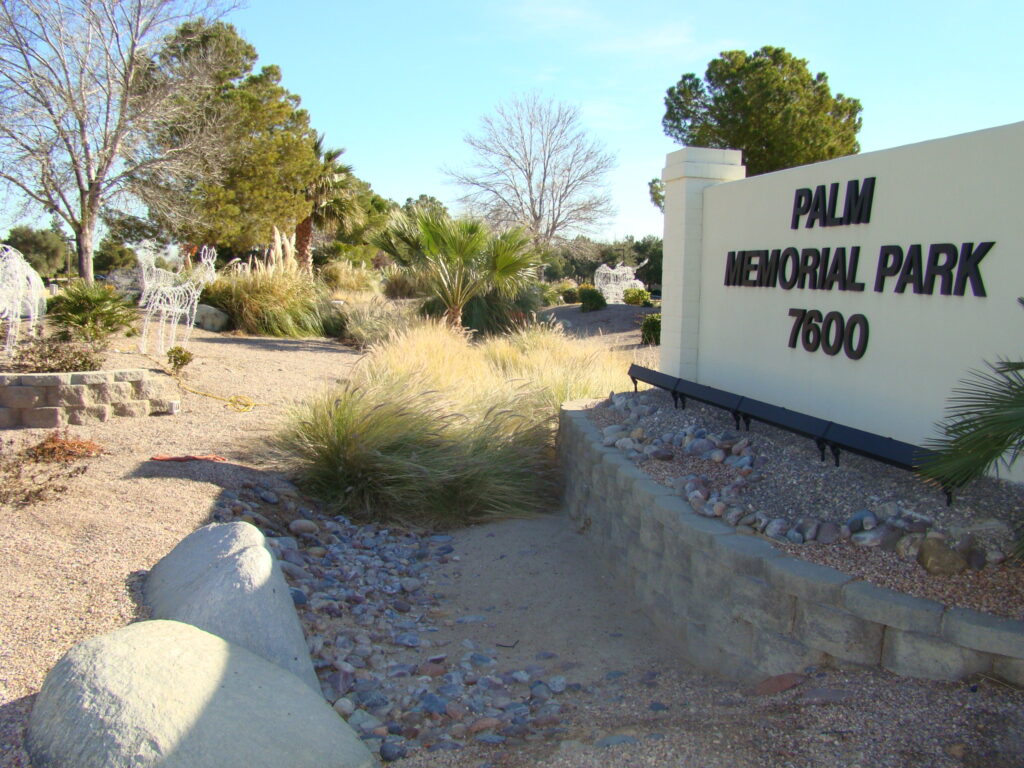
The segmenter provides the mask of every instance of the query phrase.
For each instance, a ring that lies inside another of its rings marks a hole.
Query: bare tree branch
[[[177,175],[212,171],[210,141],[217,118],[203,113],[204,94],[216,86],[213,76],[219,65],[210,54],[162,70],[156,63],[158,50],[181,23],[197,18],[215,19],[231,8],[231,0],[0,0],[0,179],[68,222],[76,237],[81,275],[91,281],[93,241],[102,208],[129,193],[129,184],[139,173]],[[151,141],[161,129],[180,131],[174,151],[167,151]]]
[[[523,226],[538,245],[546,245],[558,238],[592,229],[613,213],[610,196],[605,187],[605,175],[614,165],[614,157],[598,142],[588,137],[580,125],[578,108],[531,94],[497,106],[495,115],[483,117],[481,135],[467,135],[464,140],[475,152],[475,161],[469,169],[462,171],[446,170],[447,175],[466,190],[461,201],[498,228]]]

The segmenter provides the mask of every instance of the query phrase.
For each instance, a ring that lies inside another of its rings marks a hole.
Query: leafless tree
[[[556,238],[589,230],[613,213],[610,197],[605,187],[604,176],[614,165],[614,157],[596,140],[589,138],[580,124],[579,110],[573,106],[530,94],[497,106],[494,116],[484,116],[481,135],[467,135],[464,140],[475,152],[475,163],[466,171],[447,171],[448,175],[466,191],[460,201],[498,227],[524,226],[538,245],[548,245]]]
[[[0,0],[0,179],[17,189],[26,201],[42,205],[69,223],[76,240],[80,275],[91,282],[95,230],[102,209],[127,193],[133,180],[141,175],[197,175],[201,168],[212,168],[209,139],[216,134],[215,117],[202,107],[210,101],[203,96],[216,86],[213,76],[219,66],[215,51],[159,62],[157,52],[179,25],[195,17],[217,18],[230,8],[225,0]],[[173,149],[152,138],[174,131]]]

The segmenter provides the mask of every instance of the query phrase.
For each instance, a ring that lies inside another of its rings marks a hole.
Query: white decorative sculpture
[[[184,334],[179,345],[186,346],[194,324],[200,296],[204,287],[215,279],[216,249],[204,245],[200,252],[199,264],[191,271],[175,275],[170,273],[174,279],[172,284],[162,284],[163,277],[156,273],[154,284],[144,287],[144,293],[148,287],[145,300],[145,315],[139,349],[145,354],[147,347],[150,323],[155,319],[159,326],[157,352],[162,354],[175,345],[179,324],[185,324]]]
[[[6,324],[7,330],[4,351],[9,356],[14,351],[22,319],[27,316],[29,320],[29,332],[32,333],[38,320],[46,312],[46,289],[39,275],[16,249],[6,245],[0,245],[0,320]]]
[[[171,286],[175,284],[177,276],[172,272],[156,266],[156,252],[148,248],[140,248],[137,253],[137,257],[141,287],[141,292],[138,302],[139,307],[146,307],[152,293],[158,286]]]
[[[598,265],[595,274],[594,285],[603,295],[608,304],[623,304],[623,294],[626,289],[633,288],[644,289],[644,284],[640,281],[635,279],[635,271],[647,263],[646,261],[636,267],[629,267],[622,263],[613,268],[605,264]]]

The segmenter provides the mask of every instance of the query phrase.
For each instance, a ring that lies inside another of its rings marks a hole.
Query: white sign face
[[[668,350],[666,372],[706,384],[914,444],[933,438],[951,392],[971,369],[984,369],[986,361],[1024,357],[1024,309],[1016,301],[1024,292],[1024,122],[1013,125],[885,151],[860,155],[704,188],[699,247],[669,248],[670,225],[666,223],[666,258],[699,259],[699,310],[664,311],[676,323],[684,315],[699,318],[696,360],[668,371],[679,357]],[[667,273],[681,275],[683,271],[666,266]],[[1020,466],[1013,479],[1024,479]]]

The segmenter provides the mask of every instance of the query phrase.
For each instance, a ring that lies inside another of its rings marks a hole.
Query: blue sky
[[[618,214],[599,235],[606,236],[661,234],[661,216],[648,202],[646,181],[660,174],[666,153],[678,148],[661,130],[664,92],[688,71],[703,75],[707,62],[724,49],[754,50],[766,44],[781,46],[808,61],[812,72],[826,71],[833,91],[862,100],[861,151],[870,151],[1024,120],[1024,59],[1018,54],[1024,22],[1024,3],[1019,0],[960,2],[900,2],[809,3],[784,0],[732,2],[553,0],[453,0],[372,2],[344,0],[251,0],[228,18],[259,51],[261,64],[279,64],[285,87],[301,96],[316,129],[326,134],[328,145],[346,147],[345,160],[381,194],[399,201],[425,192],[452,203],[459,191],[444,180],[442,168],[466,165],[471,155],[462,140],[498,102],[532,90],[580,106],[584,125],[619,158],[609,180]]]

